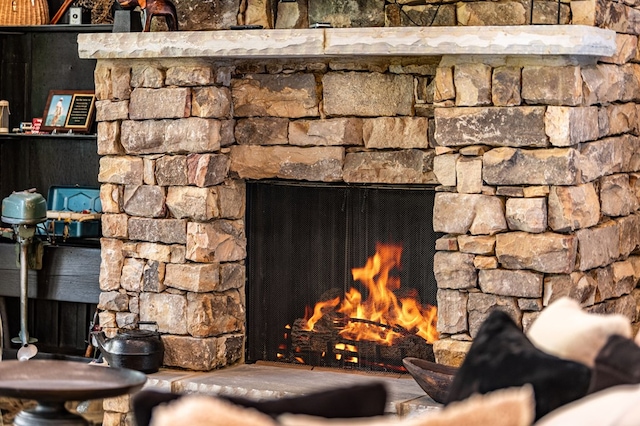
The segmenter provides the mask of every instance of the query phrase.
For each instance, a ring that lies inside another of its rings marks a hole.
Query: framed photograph
[[[73,90],[50,90],[43,115],[41,131],[48,132],[62,132],[85,133],[89,132],[93,121],[95,110],[95,95],[93,91]]]

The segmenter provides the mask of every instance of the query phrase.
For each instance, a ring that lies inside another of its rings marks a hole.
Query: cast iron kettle
[[[155,331],[135,329],[120,332],[114,337],[108,340],[102,331],[92,333],[102,354],[110,366],[115,367],[134,369],[148,374],[157,372],[162,364],[164,353],[164,345],[159,333]]]

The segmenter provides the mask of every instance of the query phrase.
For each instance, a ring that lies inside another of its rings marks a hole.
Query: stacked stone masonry
[[[434,230],[445,235],[437,241],[435,260],[441,340],[434,345],[439,363],[459,364],[490,307],[502,306],[525,330],[545,305],[565,294],[578,299],[590,312],[620,312],[635,322],[638,317],[640,266],[640,200],[640,173],[638,107],[640,96],[640,57],[638,43],[640,9],[632,2],[572,1],[569,6],[576,23],[602,26],[618,31],[618,54],[608,58],[560,57],[459,56],[309,61],[259,60],[99,60],[95,74],[103,222],[100,323],[110,333],[137,326],[139,321],[155,321],[166,345],[165,366],[205,371],[236,363],[242,359],[245,327],[245,180],[282,179],[331,182],[433,185],[438,190],[434,208]]]

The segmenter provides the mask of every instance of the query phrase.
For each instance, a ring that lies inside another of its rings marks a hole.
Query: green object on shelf
[[[13,193],[2,201],[2,214],[1,218],[3,222],[15,225],[34,225],[46,221],[47,217],[47,206],[46,201],[42,195],[36,192],[26,191],[22,191]]]

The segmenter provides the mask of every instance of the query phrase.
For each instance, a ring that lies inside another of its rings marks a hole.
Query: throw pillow
[[[584,311],[576,301],[565,296],[553,302],[541,312],[539,316],[532,324],[527,333],[528,338],[541,350],[564,359],[572,360],[593,367],[596,356],[611,335],[620,335],[631,339],[632,333],[630,320],[623,315],[615,314],[593,314]]]
[[[481,325],[466,357],[453,379],[448,396],[447,404],[465,399],[476,393],[482,394],[504,388],[522,386],[529,383],[533,386],[536,404],[536,419],[561,406],[584,396],[588,390],[591,372],[587,366],[579,363],[559,358],[541,351],[532,344],[507,313],[500,310],[493,310]]]

